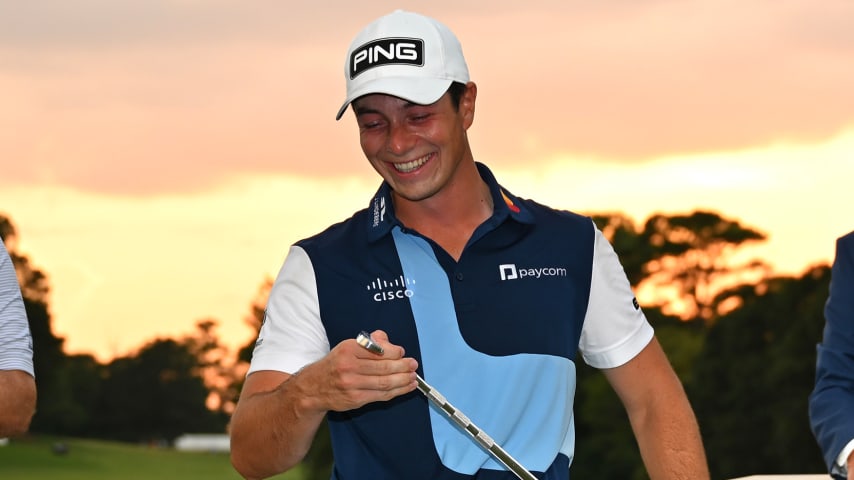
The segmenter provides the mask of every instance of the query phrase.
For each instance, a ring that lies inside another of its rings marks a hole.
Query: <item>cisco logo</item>
[[[409,287],[415,284],[415,280],[407,278],[401,275],[395,279],[390,281],[377,278],[367,286],[367,290],[372,293],[372,297],[375,302],[379,302],[390,301],[412,297],[415,293]]]
[[[529,278],[538,278],[552,276],[565,277],[567,276],[567,272],[566,268],[560,267],[526,268],[520,268],[513,264],[500,264],[499,269],[500,278],[502,281]]]

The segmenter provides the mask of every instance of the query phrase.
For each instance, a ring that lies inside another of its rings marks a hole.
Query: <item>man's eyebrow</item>
[[[371,114],[382,114],[379,110],[370,107],[353,104],[354,111],[357,116]],[[430,105],[424,105],[411,102],[406,102],[403,106],[404,109],[410,109],[416,107],[425,107]]]
[[[353,105],[354,112],[358,116],[370,114],[379,114],[379,111],[375,109],[362,106]]]

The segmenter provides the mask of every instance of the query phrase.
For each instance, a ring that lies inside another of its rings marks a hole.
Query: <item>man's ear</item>
[[[466,130],[473,124],[475,110],[477,91],[477,85],[473,82],[468,82],[464,92],[460,99],[459,109],[463,117],[464,127]]]

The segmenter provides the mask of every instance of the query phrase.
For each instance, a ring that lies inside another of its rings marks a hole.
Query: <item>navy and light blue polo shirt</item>
[[[400,345],[419,362],[419,374],[531,472],[544,479],[568,479],[575,441],[573,415],[577,351],[594,368],[613,368],[630,360],[648,344],[654,334],[637,303],[615,252],[589,218],[515,197],[500,186],[486,166],[477,164],[481,175],[489,186],[495,207],[491,217],[476,229],[457,262],[433,241],[402,225],[394,216],[389,185],[383,183],[368,207],[347,220],[292,246],[272,289],[250,369],[292,373],[326,355],[332,346],[363,331],[384,330],[392,343]],[[495,480],[516,478],[416,391],[387,402],[376,402],[355,410],[328,413],[335,462],[333,479],[470,479]]]

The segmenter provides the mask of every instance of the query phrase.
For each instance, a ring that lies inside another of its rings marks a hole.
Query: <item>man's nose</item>
[[[406,126],[397,124],[391,124],[387,141],[387,150],[396,155],[401,155],[409,151],[415,143],[415,136]]]

